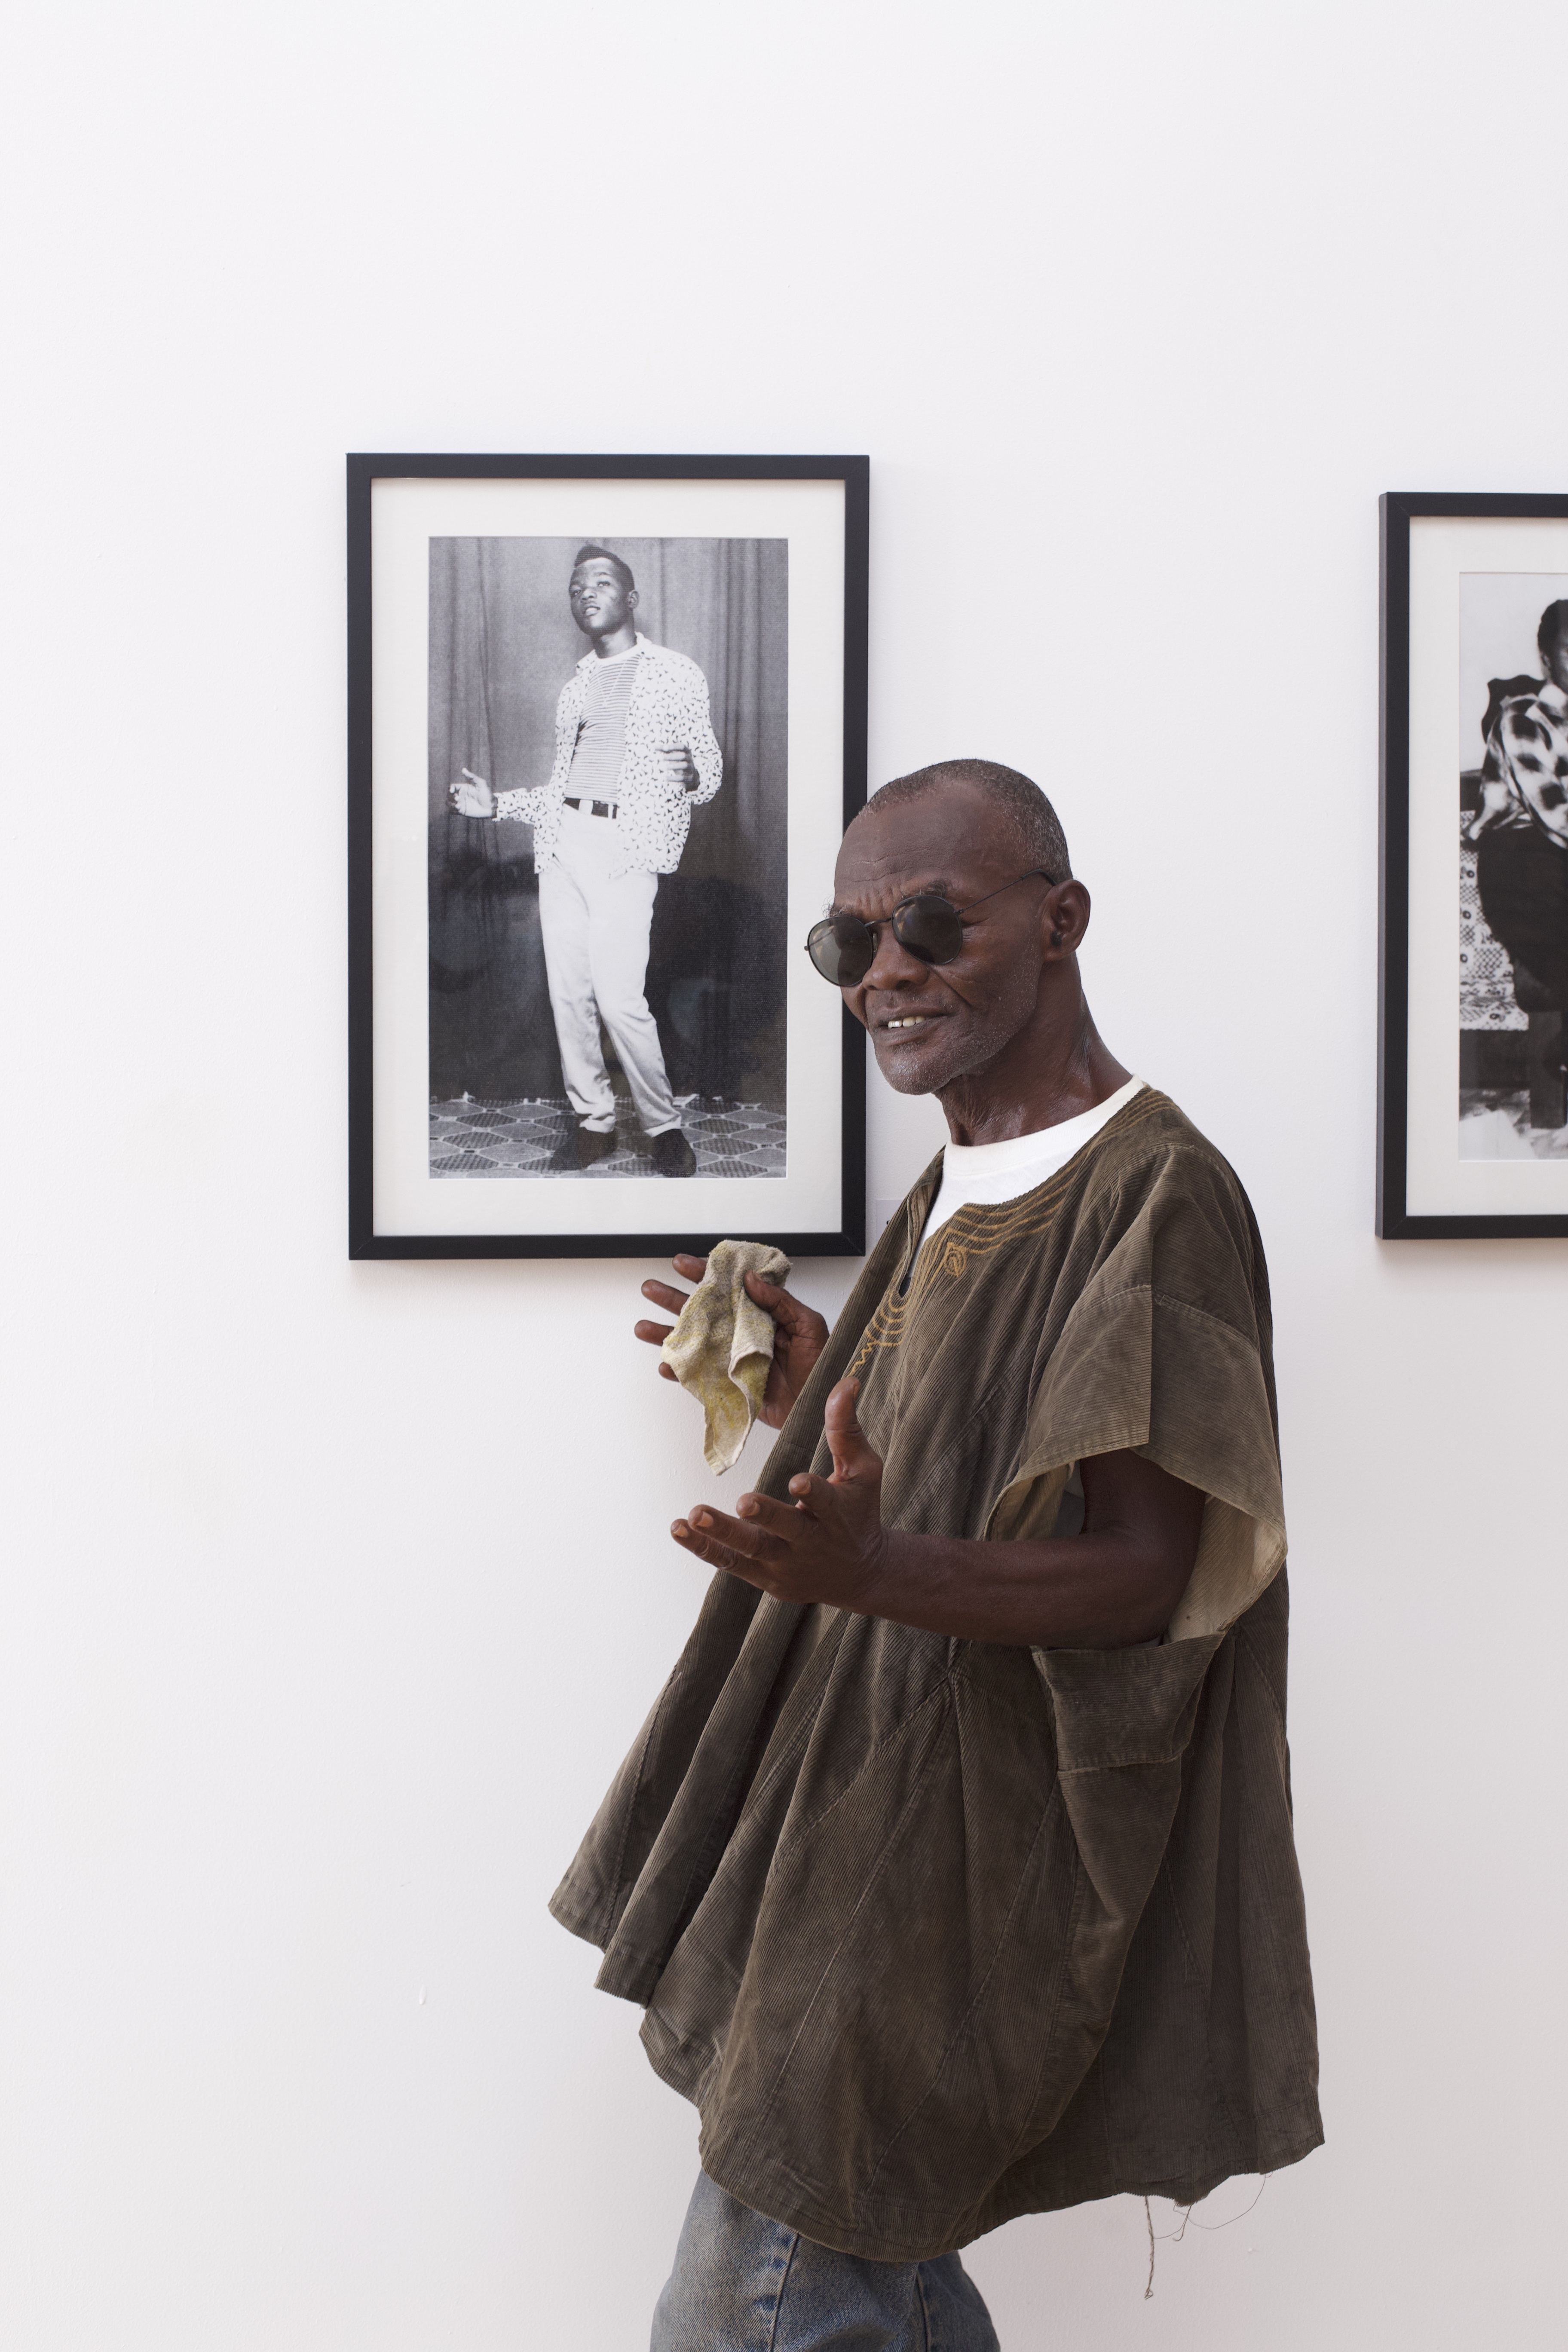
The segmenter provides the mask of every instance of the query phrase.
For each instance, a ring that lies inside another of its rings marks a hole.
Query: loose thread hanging
[[[1266,2173],[1261,2179],[1259,2189],[1248,2206],[1240,2212],[1217,2224],[1206,2224],[1194,2221],[1194,2206],[1190,2203],[1184,2209],[1180,2227],[1173,2231],[1158,2233],[1160,2239],[1177,2243],[1182,2242],[1189,2225],[1206,2233],[1214,2233],[1230,2227],[1251,2213],[1258,2203],[1271,2176]],[[1152,2299],[1156,2252],[1156,2234],[1153,2230],[1150,2198],[1145,2194],[1142,2199],[1149,2241],[1149,2267],[1143,2300]]]

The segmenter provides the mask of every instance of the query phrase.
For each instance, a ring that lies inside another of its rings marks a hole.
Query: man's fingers
[[[664,1283],[651,1279],[644,1282],[640,1286],[642,1296],[652,1303],[678,1315],[685,1307],[689,1296]]]
[[[634,1336],[649,1344],[661,1345],[674,1327],[656,1323],[644,1319],[637,1322],[634,1327]]]
[[[687,1515],[686,1524],[700,1537],[711,1539],[747,1559],[755,1559],[781,1557],[784,1549],[779,1538],[758,1519],[735,1519],[707,1506],[700,1506]],[[747,1499],[761,1502],[766,1498],[752,1497]]]
[[[825,1433],[834,1462],[834,1482],[844,1483],[879,1477],[883,1465],[858,1425],[856,1408],[859,1384],[858,1380],[848,1379],[839,1381],[829,1393],[825,1411]]]
[[[859,1386],[858,1379],[847,1378],[838,1381],[829,1392],[825,1407],[824,1426],[831,1446],[837,1439],[847,1447],[865,1441],[858,1421],[857,1406]]]
[[[747,1273],[744,1282],[750,1296],[773,1316],[782,1328],[790,1336],[808,1330],[815,1325],[826,1331],[825,1318],[795,1298],[784,1288],[753,1273]]]
[[[840,1499],[832,1483],[812,1473],[802,1472],[790,1479],[788,1491],[793,1499],[791,1508],[796,1516],[829,1516]]]
[[[748,1295],[783,1324],[787,1321],[793,1304],[785,1291],[752,1272],[747,1272],[743,1278]]]
[[[801,1516],[792,1506],[758,1494],[746,1494],[738,1499],[737,1515],[744,1526],[787,1544],[798,1542],[802,1538]]]
[[[672,1259],[672,1264],[677,1273],[686,1279],[699,1283],[706,1274],[708,1263],[706,1256],[700,1256],[688,1254],[678,1254]]]
[[[742,1573],[752,1565],[710,1533],[694,1528],[688,1520],[677,1519],[670,1528],[673,1539],[684,1549],[707,1563],[732,1573]]]

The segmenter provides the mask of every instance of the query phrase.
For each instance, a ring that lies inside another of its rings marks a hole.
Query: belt
[[[596,817],[606,818],[615,818],[617,813],[618,804],[596,800],[591,802],[568,796],[564,800],[564,805]]]

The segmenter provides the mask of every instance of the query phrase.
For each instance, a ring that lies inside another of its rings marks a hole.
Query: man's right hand
[[[786,1290],[750,1273],[744,1278],[749,1296],[772,1317],[775,1328],[774,1350],[760,1416],[769,1427],[781,1428],[827,1340],[829,1328],[824,1318],[792,1297]],[[640,1286],[646,1299],[678,1315],[689,1294],[651,1278]],[[707,1270],[707,1258],[681,1254],[671,1261],[676,1273],[689,1283],[699,1283]],[[646,1342],[659,1347],[673,1327],[639,1319],[634,1334]],[[661,1377],[674,1381],[676,1375],[668,1364],[658,1366]]]
[[[493,814],[496,798],[487,781],[466,771],[448,786],[448,803],[455,812],[472,818],[488,819]]]

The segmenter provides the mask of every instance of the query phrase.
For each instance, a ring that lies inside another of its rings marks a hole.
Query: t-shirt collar
[[[963,1147],[949,1142],[944,1148],[946,1171],[955,1178],[961,1173],[973,1179],[1001,1175],[1058,1153],[1063,1163],[1144,1087],[1144,1081],[1134,1076],[1102,1103],[1054,1126],[989,1144]]]
[[[637,631],[634,646],[618,655],[601,658],[591,648],[577,663],[578,669],[585,671],[590,669],[608,667],[617,663],[627,661],[648,647],[650,641]]]

